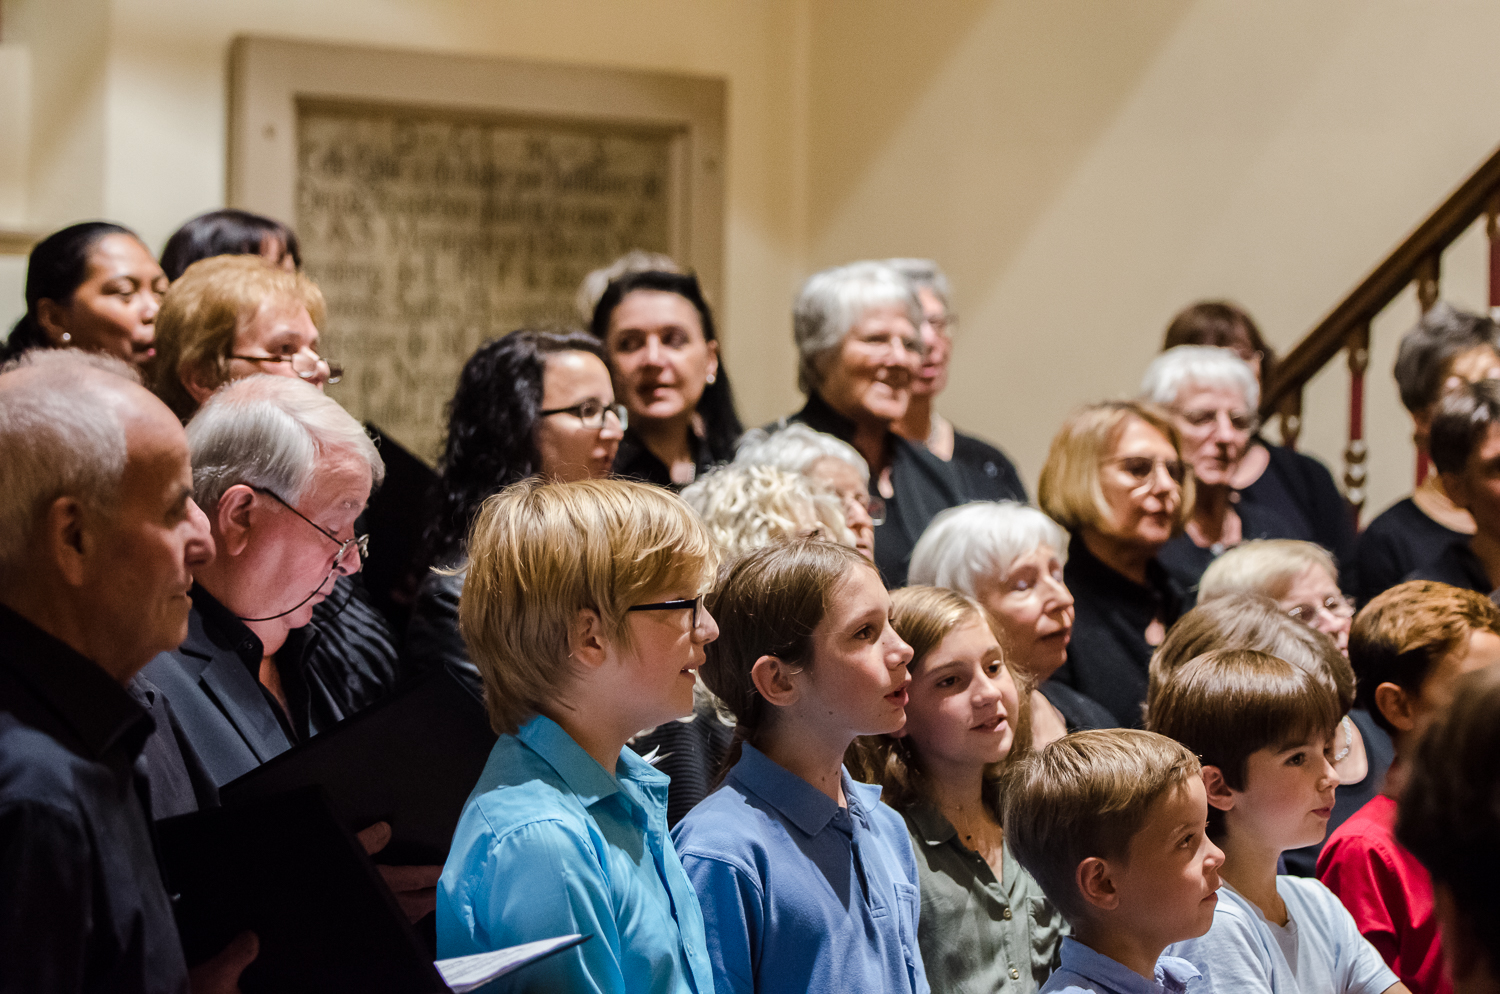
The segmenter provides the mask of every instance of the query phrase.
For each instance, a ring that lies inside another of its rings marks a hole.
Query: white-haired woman
[[[1037,748],[1075,730],[1114,727],[1117,723],[1106,708],[1073,688],[1049,678],[1065,663],[1074,622],[1074,599],[1062,578],[1068,543],[1067,532],[1036,508],[1008,502],[976,502],[943,511],[935,517],[913,550],[909,580],[915,584],[946,587],[963,593],[981,603],[1004,631],[1007,661],[1034,681],[1031,696],[1033,741]]]
[[[1186,345],[1175,347],[1157,357],[1148,368],[1141,384],[1141,397],[1168,409],[1182,437],[1185,460],[1190,464],[1196,481],[1196,501],[1184,531],[1162,549],[1157,558],[1184,590],[1195,589],[1205,570],[1218,555],[1248,539],[1295,537],[1295,529],[1273,509],[1257,503],[1241,506],[1233,483],[1258,426],[1259,385],[1251,366],[1228,348]]]
[[[772,432],[757,428],[745,433],[733,462],[740,466],[767,466],[800,474],[838,497],[843,505],[844,523],[854,537],[854,548],[869,559],[874,559],[874,528],[883,522],[886,514],[884,500],[869,493],[870,473],[864,458],[851,445],[831,435],[816,431],[805,424],[793,423]]]
[[[867,463],[874,492],[884,500],[887,514],[874,536],[875,562],[888,586],[904,585],[912,547],[934,515],[965,500],[969,491],[953,466],[893,432],[892,425],[906,414],[911,395],[911,384],[924,351],[918,332],[923,322],[922,308],[910,281],[885,263],[864,261],[824,270],[807,279],[794,308],[794,336],[799,354],[798,384],[809,400],[791,419],[851,443]]]

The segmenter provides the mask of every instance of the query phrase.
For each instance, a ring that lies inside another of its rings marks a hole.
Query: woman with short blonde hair
[[[469,540],[469,569],[460,605],[460,623],[484,682],[486,706],[499,739],[460,820],[437,891],[438,955],[465,956],[575,932],[593,935],[591,941],[527,967],[526,987],[535,990],[643,990],[683,992],[712,990],[713,980],[698,901],[667,834],[665,807],[668,778],[625,747],[635,730],[685,715],[692,709],[694,674],[719,629],[702,602],[718,563],[713,541],[691,510],[664,489],[630,481],[598,480],[548,484],[528,478],[484,502]]]
[[[1153,651],[1182,610],[1183,592],[1155,557],[1164,545],[1181,532],[1193,509],[1193,477],[1183,461],[1180,437],[1169,415],[1153,405],[1132,401],[1110,401],[1087,406],[1070,417],[1053,441],[1038,484],[1041,509],[1071,533],[1063,579],[1075,600],[1075,620],[1068,661],[1054,677],[1103,705],[1123,727],[1140,727],[1147,687],[1147,666]]]

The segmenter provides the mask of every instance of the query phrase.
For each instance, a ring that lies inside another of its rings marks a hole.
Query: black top
[[[458,606],[464,582],[464,574],[442,574],[429,572],[419,586],[403,650],[406,657],[414,667],[424,671],[440,668],[445,669],[478,700],[483,701],[483,685],[477,667],[472,663],[458,625]]]
[[[177,650],[159,654],[141,673],[165,695],[187,739],[218,787],[347,716],[320,674],[306,670],[303,664],[309,649],[320,635],[313,625],[293,630],[274,658],[290,711],[284,711],[273,695],[258,680],[264,649],[259,637],[199,585],[190,590],[194,605],[189,615],[189,636]]]
[[[1036,688],[1062,714],[1068,732],[1119,727],[1114,716],[1102,705],[1071,687],[1054,679],[1047,679]]]
[[[1340,783],[1336,789],[1334,809],[1328,823],[1324,841],[1351,816],[1379,793],[1384,783],[1385,776],[1394,759],[1394,746],[1388,733],[1379,727],[1367,711],[1355,707],[1348,716],[1358,730],[1364,742],[1368,765],[1367,775],[1357,783]],[[1306,877],[1316,877],[1316,861],[1324,843],[1320,843],[1285,852],[1283,857],[1287,872]],[[1334,744],[1335,754],[1343,749],[1343,731],[1339,728],[1335,733]]]
[[[674,490],[680,490],[687,484],[677,484],[671,480],[669,467],[651,451],[634,431],[627,429],[619,445],[613,465],[614,475],[654,484]],[[694,454],[695,478],[700,477],[717,463],[732,457],[733,451],[717,456],[711,451],[707,441],[689,429],[688,438],[689,448]]]
[[[421,548],[428,496],[437,486],[439,475],[421,459],[373,424],[363,426],[375,442],[385,467],[383,483],[371,494],[358,529],[370,535],[370,556],[364,557],[358,581],[369,601],[388,621],[391,631],[403,631],[409,616],[414,589],[413,566]],[[315,613],[313,621],[324,628],[325,618]]]
[[[1196,601],[1197,588],[1203,574],[1211,563],[1227,549],[1223,547],[1200,547],[1185,533],[1168,542],[1158,554],[1157,559],[1186,594],[1185,609]],[[1302,536],[1293,533],[1295,529],[1275,510],[1267,505],[1241,503],[1235,507],[1240,516],[1243,540],[1297,538]]]
[[[1183,599],[1181,590],[1158,561],[1152,560],[1147,567],[1147,586],[1138,585],[1104,564],[1089,551],[1080,534],[1073,534],[1064,571],[1064,583],[1075,598],[1075,622],[1067,661],[1051,679],[1071,686],[1109,710],[1119,727],[1140,727],[1148,683],[1148,666],[1154,647],[1146,642],[1145,633],[1152,620],[1157,618],[1168,629],[1181,614]]]
[[[372,603],[360,575],[338,577],[328,597],[314,606],[311,622],[320,635],[308,648],[305,666],[308,681],[326,690],[333,711],[341,715],[356,713],[391,692],[406,676],[396,648],[397,637],[386,618]]]
[[[1315,542],[1330,551],[1340,566],[1354,561],[1356,533],[1351,511],[1329,470],[1315,458],[1282,446],[1271,445],[1260,440],[1269,452],[1270,460],[1267,468],[1260,478],[1241,491],[1239,509],[1244,513],[1254,507],[1283,522],[1287,533],[1275,536]]]
[[[874,532],[874,552],[875,562],[887,586],[893,589],[905,585],[913,547],[934,516],[943,510],[967,502],[970,494],[957,469],[933,455],[924,447],[888,431],[886,437],[894,496],[885,499],[886,519]],[[803,409],[785,420],[803,423],[814,429],[852,443],[855,433],[854,422],[835,411],[818,394],[812,393]]]
[[[1011,460],[999,449],[982,440],[955,430],[952,463],[959,472],[970,500],[1010,500],[1027,504],[1028,496],[1023,483]]]
[[[1396,585],[1414,571],[1425,566],[1441,555],[1448,545],[1456,541],[1466,543],[1468,535],[1448,528],[1425,514],[1409,496],[1391,506],[1371,521],[1359,538],[1354,561],[1354,592],[1358,603],[1362,605],[1385,590]]]
[[[142,675],[138,674],[125,688],[150,715],[155,727],[144,745],[142,756],[150,784],[151,814],[156,821],[219,806],[217,786],[197,755],[163,692]]]
[[[639,734],[630,740],[629,745],[638,755],[645,756],[653,750],[658,750],[654,767],[671,778],[668,790],[667,822],[670,829],[717,786],[717,777],[733,738],[734,728],[721,720],[711,705],[698,703],[688,719],[670,721]]]
[[[1481,560],[1474,554],[1466,538],[1449,542],[1438,556],[1405,576],[1403,580],[1431,580],[1473,590],[1489,597],[1495,589]]]
[[[150,824],[149,785],[136,762],[152,729],[152,720],[131,695],[95,664],[7,608],[0,606],[0,896],[0,986],[9,992],[187,992],[188,974],[170,904],[158,870]]]

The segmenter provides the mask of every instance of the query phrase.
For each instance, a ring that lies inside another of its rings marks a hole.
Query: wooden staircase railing
[[[1500,306],[1500,153],[1499,149],[1476,170],[1312,330],[1279,361],[1275,378],[1264,390],[1261,408],[1263,418],[1279,416],[1283,443],[1294,447],[1301,428],[1302,397],[1306,384],[1341,351],[1345,353],[1350,374],[1348,442],[1344,453],[1346,497],[1357,520],[1366,498],[1366,444],[1364,438],[1364,377],[1368,363],[1371,321],[1413,281],[1423,313],[1439,300],[1442,253],[1483,214],[1488,216],[1489,264],[1489,305]]]

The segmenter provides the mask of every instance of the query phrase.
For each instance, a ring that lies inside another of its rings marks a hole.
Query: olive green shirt
[[[916,852],[921,898],[918,941],[933,994],[1035,994],[1056,966],[1065,925],[1061,916],[1035,881],[1015,860],[1008,846],[1002,848],[1002,882],[981,855],[963,845],[952,825],[933,805],[920,804],[904,815]]]

